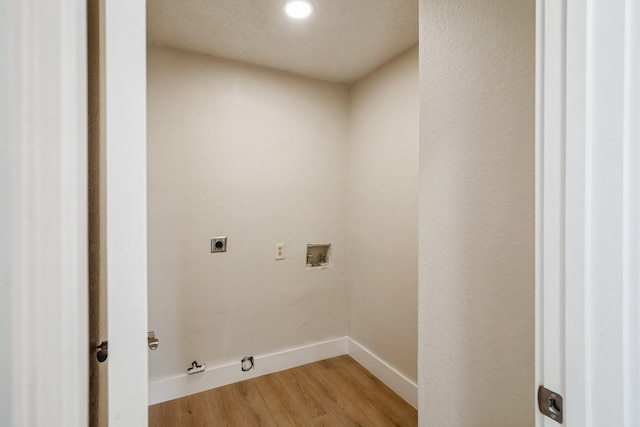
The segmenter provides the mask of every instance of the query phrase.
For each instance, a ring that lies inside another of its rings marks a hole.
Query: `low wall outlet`
[[[193,361],[191,366],[187,371],[187,375],[191,375],[203,372],[207,369],[205,363],[199,364],[195,361]]]
[[[248,357],[244,357],[241,361],[241,370],[244,372],[251,370],[254,368],[254,360],[253,356],[246,356]]]
[[[285,243],[276,243],[275,246],[275,260],[284,260],[285,258]]]

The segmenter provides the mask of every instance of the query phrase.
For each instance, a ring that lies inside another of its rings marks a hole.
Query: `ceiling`
[[[147,31],[148,43],[193,51],[281,70],[334,82],[352,83],[395,56],[416,44],[418,40],[418,0],[312,0],[316,12],[306,20],[294,21],[283,13],[284,0],[147,0]]]

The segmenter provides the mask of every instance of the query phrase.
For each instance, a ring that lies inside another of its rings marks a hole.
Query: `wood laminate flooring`
[[[244,381],[155,405],[149,407],[149,427],[193,427],[216,426],[242,427],[263,426],[291,427],[308,426],[318,427],[355,426],[371,427],[384,426],[417,426],[417,411],[349,356],[345,355]]]

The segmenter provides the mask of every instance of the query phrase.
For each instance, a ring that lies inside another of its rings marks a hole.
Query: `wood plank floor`
[[[280,372],[248,380],[149,407],[149,427],[184,427],[219,426],[240,427],[263,426],[291,427],[308,426],[312,427],[361,426],[400,426],[404,427],[417,426],[417,411],[366,370],[349,356],[345,355]]]

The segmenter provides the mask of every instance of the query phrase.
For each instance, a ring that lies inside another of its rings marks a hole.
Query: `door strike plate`
[[[563,397],[557,393],[540,386],[538,390],[538,403],[540,412],[546,416],[561,424],[563,423]]]

